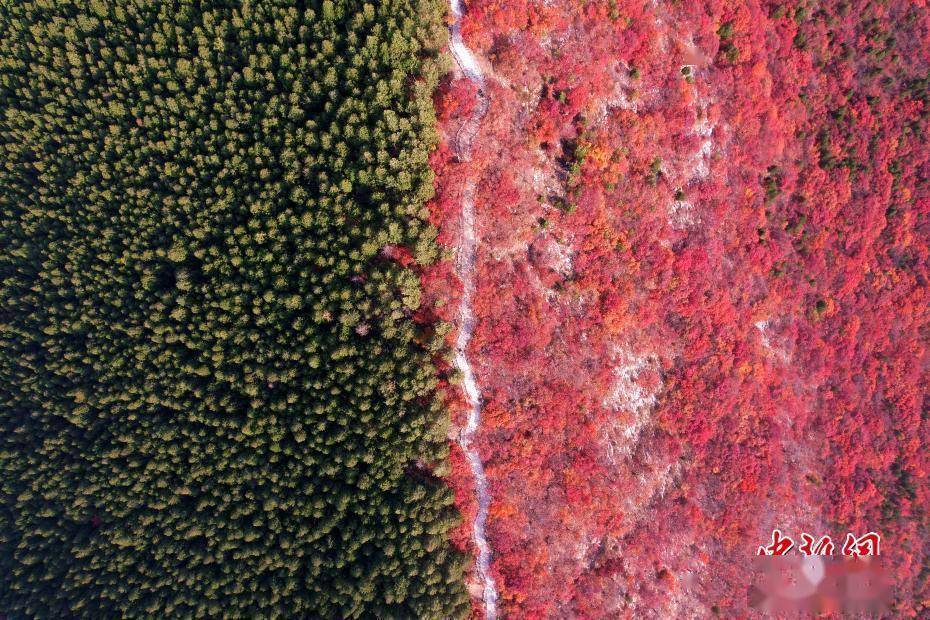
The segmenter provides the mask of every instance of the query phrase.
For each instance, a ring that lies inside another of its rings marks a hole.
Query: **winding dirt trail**
[[[485,619],[492,620],[497,618],[497,591],[495,582],[490,573],[491,551],[485,528],[490,500],[487,477],[479,454],[473,445],[473,440],[480,423],[482,404],[482,398],[473,369],[467,355],[467,351],[475,326],[472,302],[475,289],[475,268],[477,249],[474,198],[476,184],[473,178],[465,183],[461,204],[461,233],[456,261],[456,268],[463,285],[463,292],[459,310],[459,331],[455,346],[455,364],[463,376],[463,384],[469,408],[467,422],[459,433],[458,441],[469,462],[474,480],[478,506],[473,525],[473,536],[478,552],[476,568],[482,587]],[[463,41],[460,28],[462,13],[461,0],[449,0],[453,22],[450,28],[450,49],[463,74],[477,86],[479,101],[469,118],[458,131],[453,141],[453,150],[460,161],[470,161],[472,141],[489,107],[489,102],[484,90],[485,78],[475,56]]]

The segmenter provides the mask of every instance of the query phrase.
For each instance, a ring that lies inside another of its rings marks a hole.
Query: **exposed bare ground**
[[[486,535],[486,523],[490,501],[488,482],[480,456],[472,442],[480,424],[482,405],[481,393],[467,352],[475,327],[472,301],[475,289],[475,267],[477,248],[477,240],[475,231],[474,180],[470,179],[466,182],[461,201],[461,232],[456,263],[457,271],[464,287],[459,310],[459,330],[455,348],[455,364],[463,377],[463,385],[469,408],[467,422],[459,433],[458,441],[468,460],[474,479],[478,506],[473,526],[473,536],[478,552],[476,569],[483,591],[482,595],[485,617],[490,620],[497,617],[497,591],[495,581],[490,573],[491,551]],[[463,41],[460,29],[462,10],[459,0],[451,0],[451,11],[453,18],[450,35],[450,49],[463,74],[478,87],[479,102],[453,139],[453,149],[460,161],[470,161],[472,140],[478,131],[489,106],[488,98],[484,90],[485,78],[477,59]]]

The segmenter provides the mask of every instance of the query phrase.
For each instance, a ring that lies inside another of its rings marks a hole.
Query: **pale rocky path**
[[[472,302],[475,289],[475,267],[478,241],[476,235],[474,197],[476,185],[474,179],[469,179],[464,186],[461,204],[461,234],[457,251],[456,267],[463,289],[459,310],[459,331],[455,346],[455,364],[463,377],[463,385],[469,408],[467,422],[458,435],[458,441],[468,460],[474,480],[478,506],[473,525],[473,537],[478,551],[476,569],[481,585],[485,618],[492,620],[497,618],[497,587],[490,572],[491,550],[486,535],[486,522],[491,499],[487,479],[480,456],[473,444],[474,437],[479,427],[482,409],[482,396],[467,351],[475,326]],[[463,41],[461,34],[462,7],[459,0],[449,0],[453,22],[450,28],[450,49],[463,74],[478,87],[479,102],[453,140],[454,153],[462,161],[470,161],[472,140],[478,131],[489,106],[488,97],[484,91],[485,77],[476,57]]]

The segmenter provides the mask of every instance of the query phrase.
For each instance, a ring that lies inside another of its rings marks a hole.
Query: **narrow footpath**
[[[474,437],[479,427],[482,409],[482,398],[467,351],[476,324],[472,304],[475,288],[475,268],[477,249],[474,198],[476,185],[474,179],[468,179],[463,190],[461,206],[461,235],[457,250],[456,267],[463,289],[459,312],[459,329],[455,347],[455,364],[463,376],[463,385],[469,409],[466,426],[459,432],[458,441],[469,462],[474,480],[477,503],[477,510],[473,525],[473,536],[478,552],[476,570],[482,586],[485,619],[492,620],[497,618],[497,591],[495,582],[490,573],[491,551],[486,535],[486,523],[490,501],[487,479],[481,459],[473,444]],[[473,53],[464,43],[461,34],[462,7],[459,0],[449,0],[453,21],[450,28],[450,49],[463,74],[477,86],[479,101],[469,118],[457,133],[453,141],[454,152],[461,161],[470,161],[471,144],[490,105],[485,90],[485,77]]]

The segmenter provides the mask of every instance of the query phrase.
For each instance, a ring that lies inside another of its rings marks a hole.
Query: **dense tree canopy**
[[[423,205],[433,191],[428,156],[436,141],[431,93],[442,70],[443,4],[434,0],[332,1],[22,1],[0,8],[0,364],[0,612],[29,617],[250,616],[275,617],[459,617],[469,610],[462,577],[465,560],[448,544],[447,533],[460,520],[442,476],[447,469],[446,420],[431,359],[444,354],[443,329],[419,326],[411,318],[421,302],[417,265],[436,260],[436,245]],[[410,248],[413,267],[392,260],[388,246]]]
[[[479,439],[492,498],[487,527],[502,614],[519,618],[771,618],[753,607],[754,556],[777,528],[801,544],[801,534],[833,536],[839,557],[847,534],[881,533],[882,557],[895,585],[888,618],[930,618],[930,400],[930,148],[930,14],[924,1],[864,0],[548,0],[469,0],[461,26],[464,40],[483,64],[489,109],[466,163],[450,147],[436,152],[438,220],[455,218],[465,178],[473,178],[478,249],[471,362],[484,399]],[[464,79],[450,82],[436,98],[441,130],[452,137],[468,122],[475,89]],[[424,290],[424,298],[447,296],[455,281],[439,267]],[[468,465],[452,457],[460,498],[471,490]]]

